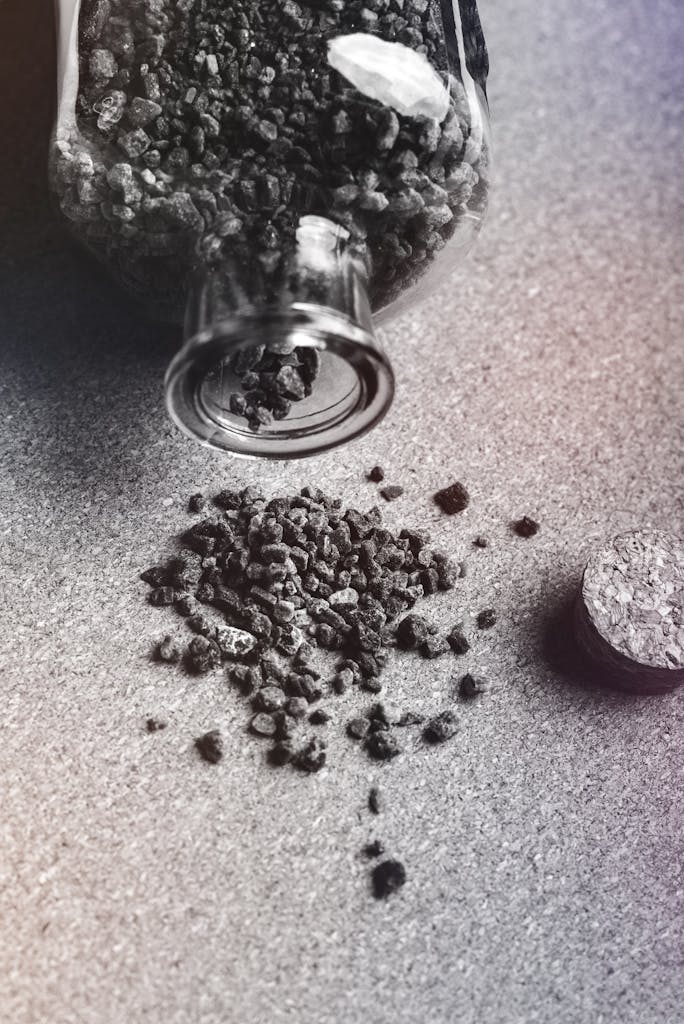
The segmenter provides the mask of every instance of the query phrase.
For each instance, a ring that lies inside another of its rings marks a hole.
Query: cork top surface
[[[618,536],[590,558],[583,578],[582,595],[586,609],[595,627],[610,646],[635,662],[644,666],[677,669],[684,667],[684,544],[678,537],[659,531],[636,530]]]

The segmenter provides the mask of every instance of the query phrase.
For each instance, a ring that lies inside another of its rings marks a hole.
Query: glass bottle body
[[[304,454],[351,437],[374,424],[392,399],[392,373],[359,306],[365,304],[376,323],[403,309],[455,266],[472,242],[485,214],[489,175],[489,138],[485,93],[486,55],[473,2],[462,0],[372,0],[367,4],[335,0],[307,4],[282,0],[59,0],[59,110],[51,154],[51,181],[59,206],[77,236],[129,290],[143,297],[158,316],[187,322],[184,367],[191,368],[193,346],[206,370],[206,341],[210,335],[216,359],[250,361],[244,350],[265,348],[244,388],[246,415],[234,411],[244,406],[226,390],[222,425],[200,436],[210,444],[236,451],[229,435],[241,417],[247,432],[237,451],[277,455],[294,415],[302,441],[287,454]],[[344,361],[355,341],[376,353],[366,371],[380,375],[373,392],[382,394],[383,409],[355,420],[352,410],[332,434],[314,430],[308,444],[299,402],[337,406],[319,367],[312,382],[296,350],[319,349],[319,365],[336,354]],[[177,388],[179,362],[167,379],[170,409],[181,426],[198,436],[174,401],[197,403],[186,387]],[[296,379],[286,397],[270,387],[284,366],[295,370],[311,393],[300,398]],[[201,303],[196,289],[221,316],[211,324],[194,316]],[[300,319],[306,306],[307,327],[287,338],[288,315]],[[278,338],[257,319],[281,317]],[[318,331],[312,326],[317,315],[328,321]]]

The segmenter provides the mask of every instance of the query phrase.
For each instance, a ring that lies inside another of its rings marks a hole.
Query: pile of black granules
[[[312,773],[325,765],[326,745],[316,731],[330,720],[323,703],[354,687],[376,696],[382,690],[381,673],[392,645],[430,658],[462,650],[411,609],[422,597],[454,588],[462,567],[444,554],[429,548],[426,536],[415,530],[391,531],[384,526],[379,508],[361,514],[315,488],[304,488],[298,496],[267,499],[254,487],[239,491],[225,490],[214,497],[214,515],[197,519],[181,537],[181,554],[141,574],[150,587],[149,600],[153,605],[173,607],[186,621],[187,640],[179,642],[167,635],[154,651],[160,661],[181,663],[190,674],[220,672],[251,705],[249,731],[269,742],[268,760],[274,765],[290,764]],[[365,713],[347,723],[347,735],[361,743],[370,759],[387,761],[401,752],[403,730],[422,724],[422,718],[374,697]],[[188,505],[192,514],[205,516],[205,500],[195,494]],[[197,747],[218,759],[215,736]],[[435,743],[436,724],[428,723],[424,739]]]
[[[351,248],[371,269],[371,303],[374,310],[384,306],[420,276],[458,228],[478,219],[486,203],[486,154],[472,137],[471,113],[457,71],[448,79],[450,63],[442,17],[453,19],[452,5],[438,0],[203,0],[82,0],[79,25],[79,86],[74,129],[59,131],[53,155],[53,180],[62,210],[82,238],[133,288],[168,305],[182,297],[184,276],[195,265],[220,264],[228,256],[259,283],[253,302],[262,306],[280,298],[299,219],[309,214],[327,217],[349,230]],[[332,38],[362,31],[422,53],[450,88],[448,112],[442,121],[423,116],[405,116],[354,89],[328,62],[328,43]]]

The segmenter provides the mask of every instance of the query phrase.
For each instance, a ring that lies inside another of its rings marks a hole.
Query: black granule
[[[376,787],[372,787],[369,792],[368,799],[368,807],[370,812],[375,815],[379,815],[381,812],[383,807],[383,803],[379,789]]]
[[[212,764],[218,763],[223,758],[223,743],[219,730],[211,730],[195,740],[195,746],[198,752],[205,761]]]
[[[307,772],[312,773],[317,772],[323,768],[326,762],[326,746],[325,741],[314,737],[310,742],[295,755],[293,759],[295,766]]]
[[[376,466],[371,469],[367,475],[369,480],[373,482],[379,482],[383,481],[385,476],[384,470],[381,466]]]
[[[488,629],[494,626],[497,621],[497,616],[494,609],[488,608],[479,612],[476,618],[477,627],[482,630]]]
[[[140,575],[140,579],[154,588],[162,587],[167,582],[168,576],[168,571],[166,566],[154,566],[144,571]]]
[[[189,498],[188,507],[189,512],[194,514],[199,513],[205,510],[207,503],[204,495],[200,493],[196,493]]]
[[[528,538],[537,534],[540,528],[539,524],[534,520],[526,515],[521,518],[513,522],[512,527],[513,531],[519,536],[524,538]]]
[[[470,500],[468,491],[461,482],[456,482],[450,486],[435,493],[433,497],[436,504],[447,514],[452,515],[463,511],[468,505]]]
[[[161,586],[151,591],[148,597],[148,602],[154,606],[168,606],[173,604],[177,596],[173,587],[167,586]]]
[[[370,842],[364,846],[362,851],[363,855],[369,859],[373,859],[383,855],[385,851],[384,845],[379,840],[375,840]]]
[[[487,691],[487,683],[484,678],[468,673],[462,677],[459,683],[459,695],[462,699],[469,700]]]
[[[396,860],[386,860],[377,865],[372,872],[372,881],[373,893],[376,899],[385,899],[402,887],[406,881],[406,872],[402,863]]]
[[[306,717],[309,705],[307,700],[303,697],[290,697],[285,706],[286,713],[292,718],[297,720]]]
[[[447,640],[453,652],[458,655],[463,655],[468,652],[470,648],[470,644],[460,627],[456,625],[447,636]]]
[[[473,545],[478,548],[483,549],[487,548],[489,545],[489,541],[483,536],[476,536],[473,541]]]
[[[291,743],[283,741],[275,744],[270,750],[268,754],[268,760],[274,766],[281,767],[292,761],[295,755],[294,749]]]
[[[396,739],[390,731],[381,731],[373,732],[365,739],[365,748],[368,754],[372,759],[385,761],[393,759],[402,751]]]
[[[346,728],[347,734],[350,738],[358,740],[363,740],[368,734],[370,727],[370,721],[366,718],[358,717],[349,721]]]
[[[319,708],[312,712],[309,716],[309,722],[314,725],[323,725],[328,723],[331,719],[330,714],[324,710]]]
[[[411,649],[421,644],[427,639],[431,632],[431,627],[427,621],[420,616],[414,614],[410,614],[401,620],[396,628],[395,635],[399,646],[405,649]]]
[[[457,733],[457,721],[455,715],[450,710],[445,710],[430,720],[425,727],[423,731],[423,738],[427,743],[434,744],[442,743],[451,738]]]
[[[146,719],[146,730],[148,733],[152,733],[163,730],[167,727],[167,723],[163,721],[151,717]]]
[[[388,485],[380,490],[381,496],[388,502],[394,500],[404,494],[404,488],[399,485]]]
[[[202,636],[197,636],[189,643],[186,654],[186,659],[189,670],[194,673],[204,674],[218,667],[221,663],[221,653],[217,643]]]
[[[258,690],[252,702],[255,710],[270,713],[284,709],[288,701],[284,692],[278,687],[269,685]]]
[[[155,655],[157,660],[169,663],[177,663],[181,657],[181,649],[174,639],[170,635],[166,635],[158,644],[155,651]]]
[[[175,601],[175,608],[180,615],[187,617],[197,613],[199,609],[199,603],[191,594],[183,594]]]
[[[250,730],[257,735],[267,737],[273,737],[276,735],[277,727],[275,719],[272,715],[263,712],[255,715],[250,722]]]
[[[427,659],[434,659],[441,656],[449,651],[450,646],[446,639],[439,636],[428,636],[420,645],[420,654]]]

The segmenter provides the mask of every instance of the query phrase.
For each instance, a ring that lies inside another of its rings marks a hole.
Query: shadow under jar
[[[490,158],[486,81],[487,55],[474,0],[121,0],[58,0],[58,115],[49,159],[51,187],[75,235],[158,317],[185,322],[185,342],[165,376],[169,414],[185,432],[205,444],[236,454],[282,458],[313,454],[347,441],[370,429],[386,413],[393,396],[393,373],[373,327],[422,298],[426,290],[450,274],[474,240],[487,208]]]

